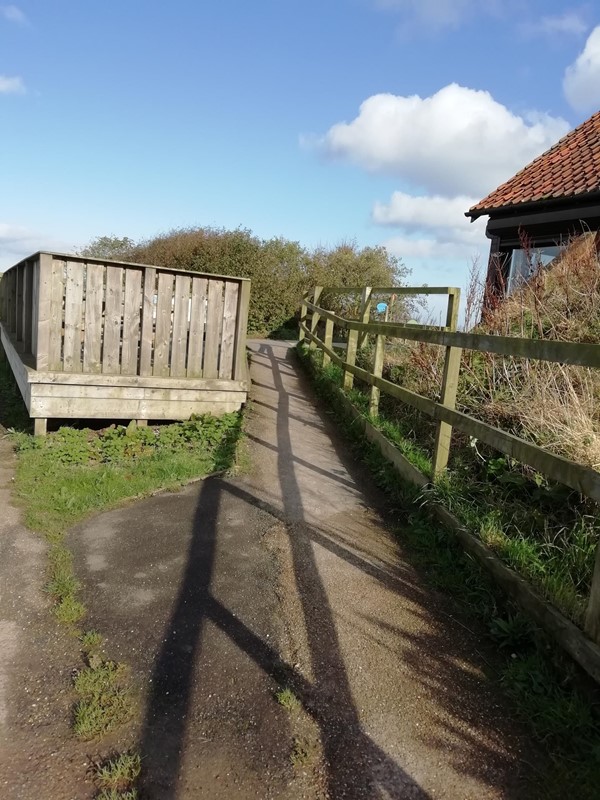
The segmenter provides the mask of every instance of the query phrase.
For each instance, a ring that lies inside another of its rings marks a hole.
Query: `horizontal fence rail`
[[[22,354],[31,357],[33,369],[52,372],[185,378],[245,379],[245,341],[250,283],[244,279],[218,276],[140,265],[48,253],[38,253],[5,272],[0,283],[0,320]]]
[[[600,345],[549,340],[536,340],[456,332],[459,290],[450,288],[405,287],[380,290],[361,287],[362,298],[358,319],[348,319],[318,304],[322,292],[350,293],[352,289],[342,288],[333,290],[317,288],[303,299],[300,322],[300,340],[308,340],[310,348],[319,348],[323,353],[323,364],[334,362],[344,370],[344,389],[353,386],[347,377],[356,378],[371,386],[370,414],[375,418],[378,414],[380,392],[393,397],[436,420],[438,424],[432,464],[432,477],[439,475],[446,467],[453,427],[530,467],[559,483],[563,484],[600,503],[600,472],[572,461],[455,409],[462,349],[519,358],[535,359],[564,364],[596,368],[600,367]],[[382,377],[385,338],[406,340],[445,347],[446,353],[439,403]],[[368,299],[375,291],[392,291],[397,294],[448,294],[448,308],[446,326],[435,329],[426,326],[370,321]],[[600,645],[600,549],[599,545],[584,630],[595,641]],[[364,341],[368,335],[376,337],[371,370],[356,366],[357,337],[362,336]],[[392,460],[410,480],[422,486],[428,480],[396,450]],[[348,344],[344,353],[334,348],[333,337],[335,327],[348,332]],[[326,322],[323,340],[318,334],[320,320]],[[389,442],[384,449],[395,448]]]

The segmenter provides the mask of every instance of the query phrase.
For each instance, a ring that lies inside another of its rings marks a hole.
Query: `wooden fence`
[[[246,279],[203,274],[156,267],[42,252],[29,257],[5,272],[0,283],[0,330],[4,347],[32,417],[39,419],[51,417],[105,417],[149,419],[177,419],[205,411],[225,411],[240,407],[247,394],[245,341],[250,284]]]
[[[324,362],[333,361],[344,369],[344,388],[349,389],[355,377],[370,385],[370,414],[377,417],[380,393],[384,392],[436,420],[437,431],[432,464],[432,476],[423,475],[371,426],[371,438],[377,440],[402,476],[422,487],[447,467],[453,427],[600,503],[600,472],[569,460],[455,409],[462,349],[596,368],[600,367],[600,345],[465,333],[456,331],[460,290],[453,288],[402,287],[393,289],[360,288],[362,297],[358,319],[346,319],[319,305],[321,293],[348,292],[353,290],[317,288],[305,296],[301,310],[300,339],[307,339],[312,347],[322,349]],[[445,359],[439,403],[407,389],[382,377],[384,342],[389,338],[436,344],[445,348]],[[429,294],[448,294],[447,324],[436,329],[411,325],[370,321],[370,305],[373,292],[391,292],[408,295]],[[561,629],[562,643],[587,669],[593,661],[595,677],[600,680],[600,650],[594,645],[583,645],[577,638],[578,629],[557,611],[544,609],[536,616],[556,637],[557,627]],[[599,545],[585,622],[585,630],[589,638],[600,645],[600,549]],[[373,363],[370,370],[356,366],[358,336],[375,336]],[[470,549],[488,569],[496,556],[478,540]],[[347,331],[348,343],[345,352],[333,349],[334,328]],[[326,320],[323,341],[317,335],[319,320]],[[508,582],[515,582],[507,573],[513,572],[504,566]],[[589,661],[582,655],[582,649],[591,655]]]

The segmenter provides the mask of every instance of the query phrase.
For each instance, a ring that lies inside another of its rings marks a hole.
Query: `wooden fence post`
[[[596,644],[600,644],[600,543],[596,548],[596,555],[591,587],[584,623],[584,628],[585,632]]]
[[[362,294],[359,320],[364,323],[370,323],[372,291],[372,287],[365,287]],[[358,348],[363,350],[368,340],[368,332],[360,332],[358,339]]]
[[[448,408],[455,409],[461,358],[462,349],[455,347],[446,347],[441,393],[441,403]],[[438,422],[433,456],[432,471],[434,478],[444,471],[448,463],[451,440],[452,426],[442,421]],[[458,318],[460,295],[460,289],[449,290],[446,326],[447,331],[456,331]]]
[[[310,330],[313,335],[316,335],[317,327],[321,316],[317,312],[313,312],[311,317],[311,321]],[[313,304],[318,305],[321,294],[323,290],[323,286],[316,286],[314,290],[313,299]],[[316,349],[317,346],[315,342],[311,340],[309,347],[312,350]]]
[[[307,307],[306,302],[311,296],[311,291],[304,293],[300,309],[299,330],[299,343],[305,339],[305,332],[302,327],[303,324],[307,326],[307,315],[308,311]]]
[[[359,339],[359,332],[355,330],[350,330],[348,334],[346,359],[346,363],[351,366],[355,365],[357,351]],[[371,287],[364,287],[362,293],[358,321],[365,322],[369,321],[371,295]],[[354,381],[354,375],[350,372],[344,369],[343,382],[343,386],[344,390],[352,389]],[[363,334],[366,340],[366,333]]]
[[[333,320],[327,318],[325,324],[324,345],[331,350],[333,346],[333,334],[334,324]],[[330,362],[330,356],[323,350],[323,356],[322,365],[323,367],[327,366]]]
[[[372,372],[375,377],[381,378],[383,369],[385,337],[377,334],[376,338]],[[380,391],[379,387],[373,384],[371,387],[369,413],[371,417],[377,417],[379,413]]]

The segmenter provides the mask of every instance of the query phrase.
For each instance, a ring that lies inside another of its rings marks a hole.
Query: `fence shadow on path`
[[[318,725],[326,763],[326,785],[331,800],[406,800],[428,800],[429,796],[363,729],[340,646],[335,618],[315,559],[314,544],[319,544],[388,587],[411,598],[429,624],[427,632],[411,638],[401,628],[396,631],[399,644],[398,657],[404,660],[416,685],[436,697],[445,717],[435,734],[425,733],[423,738],[439,750],[441,759],[453,759],[456,771],[496,784],[496,788],[515,788],[508,774],[514,775],[514,758],[502,751],[502,731],[498,736],[496,720],[485,718],[486,708],[475,715],[464,697],[480,679],[471,675],[480,664],[463,638],[448,631],[448,617],[436,612],[440,600],[406,578],[399,565],[379,565],[346,544],[343,535],[305,523],[301,488],[296,474],[289,422],[289,398],[281,374],[293,367],[288,359],[276,359],[270,346],[261,344],[258,357],[270,364],[277,396],[277,462],[282,506],[258,496],[243,481],[212,478],[202,482],[185,572],[161,648],[155,661],[140,745],[148,787],[159,787],[162,800],[178,799],[178,782],[186,740],[186,731],[194,682],[194,667],[202,651],[206,624],[213,624],[283,688],[292,687],[302,705]],[[283,662],[273,643],[259,636],[213,594],[219,510],[228,494],[268,512],[287,526],[297,590],[306,629],[313,681],[307,680],[295,666]],[[449,728],[462,745],[448,754],[443,734]],[[418,713],[418,708],[390,709],[399,715]],[[339,452],[351,475],[354,471],[349,455]],[[497,745],[488,743],[496,735]],[[327,430],[329,422],[321,415]]]

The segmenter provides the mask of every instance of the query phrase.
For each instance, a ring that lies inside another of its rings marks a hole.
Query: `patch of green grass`
[[[99,649],[103,643],[103,638],[101,634],[94,630],[84,631],[80,636],[81,648],[84,653],[88,654]]]
[[[278,691],[275,695],[278,703],[289,712],[292,712],[298,710],[300,706],[300,701],[293,691],[289,687]]]
[[[96,800],[138,800],[139,795],[135,788],[123,791],[115,789],[103,789],[96,795]]]
[[[295,737],[292,751],[290,755],[290,762],[296,769],[306,765],[310,762],[312,755],[312,749],[309,743],[305,740],[299,737]]]
[[[123,792],[134,791],[133,785],[141,773],[141,758],[139,754],[134,752],[127,752],[114,755],[102,763],[98,764],[95,769],[94,778],[99,787],[103,790],[109,792],[117,792],[119,797],[123,797]]]
[[[429,501],[441,502],[456,513],[462,509],[463,518],[480,527],[481,538],[498,552],[504,548],[510,558],[527,570],[531,579],[541,576],[548,582],[550,573],[532,543],[523,537],[511,539],[501,527],[502,515],[490,502],[507,504],[507,495],[488,491],[490,500],[484,515],[478,502],[467,502],[444,481],[438,482],[428,495],[403,482],[374,445],[363,437],[359,428],[346,413],[338,394],[339,380],[329,380],[317,359],[303,347],[298,347],[299,357],[313,379],[317,392],[334,412],[335,419],[355,448],[356,455],[368,465],[377,483],[388,495],[392,513],[403,519],[398,534],[413,564],[421,569],[429,583],[445,593],[461,615],[483,621],[500,654],[498,679],[513,702],[517,713],[549,755],[551,768],[538,778],[528,796],[545,800],[561,800],[575,792],[579,800],[596,800],[600,770],[600,718],[598,702],[582,689],[577,668],[540,630],[515,607],[472,559],[465,554],[451,534],[428,514]],[[585,575],[590,544],[589,531],[579,530],[579,553],[567,555],[569,575]],[[556,559],[562,558],[561,549],[556,546]],[[530,499],[528,511],[534,513]]]
[[[86,609],[83,604],[71,595],[67,595],[58,602],[53,608],[53,612],[57,620],[62,623],[68,625],[74,625],[85,617],[86,613]]]
[[[34,437],[24,434],[14,434],[15,445],[19,455],[16,478],[16,494],[24,506],[26,523],[33,529],[58,538],[69,528],[87,515],[110,507],[128,498],[147,495],[159,489],[176,489],[191,479],[229,468],[234,464],[237,443],[241,433],[241,414],[233,413],[217,417],[206,415],[185,422],[157,427],[135,428],[120,426],[98,431],[63,428],[45,437]]]
[[[80,738],[88,740],[104,735],[130,719],[133,712],[133,705],[130,691],[127,685],[127,672],[124,665],[109,661],[105,661],[96,666],[85,667],[76,673],[74,680],[74,688],[79,698],[74,709],[73,730]]]

